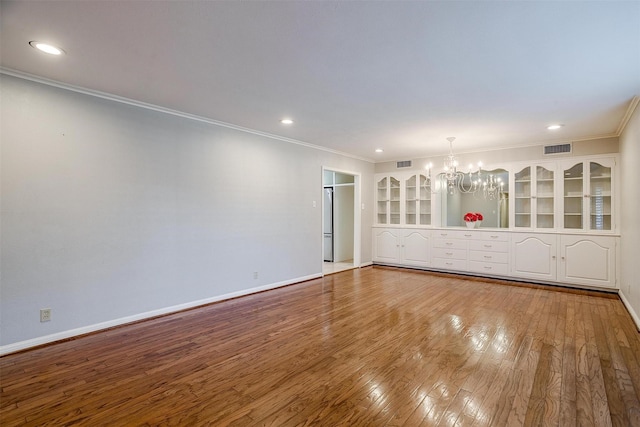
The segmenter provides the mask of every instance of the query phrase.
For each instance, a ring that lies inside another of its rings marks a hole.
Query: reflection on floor
[[[352,260],[347,260],[343,262],[324,262],[323,269],[323,275],[331,274],[355,268]]]

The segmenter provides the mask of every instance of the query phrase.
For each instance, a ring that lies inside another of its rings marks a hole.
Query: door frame
[[[362,181],[360,172],[351,171],[327,166],[322,166],[321,171],[321,184],[320,188],[321,212],[319,224],[319,234],[323,236],[324,195],[324,175],[326,171],[334,172],[352,176],[354,177],[354,225],[353,246],[354,250],[353,257],[353,265],[357,268],[361,266],[361,235],[362,231],[361,184]],[[318,259],[322,261],[320,265],[321,272],[324,261],[324,238],[322,238]]]

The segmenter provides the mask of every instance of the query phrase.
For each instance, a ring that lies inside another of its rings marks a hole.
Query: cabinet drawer
[[[467,251],[463,249],[455,249],[439,248],[435,248],[433,251],[434,258],[435,257],[447,259],[461,259],[463,260],[467,258]]]
[[[507,253],[509,249],[509,245],[508,242],[496,241],[476,241],[478,240],[469,242],[469,249],[472,250],[492,252],[498,252]]]
[[[467,250],[467,242],[463,240],[452,239],[448,239],[436,238],[434,241],[434,248],[455,249],[460,249]]]
[[[435,268],[451,270],[455,270],[466,271],[467,267],[467,260],[452,259],[434,258],[432,263]]]
[[[466,240],[477,239],[482,233],[476,231],[448,230],[440,230],[432,232],[435,238],[448,239],[457,239]]]
[[[478,262],[497,263],[507,264],[508,262],[509,254],[507,253],[481,251],[473,250],[469,252],[469,260]]]
[[[481,233],[481,239],[487,241],[491,241],[508,242],[509,240],[509,233],[503,232],[493,232],[485,231]]]
[[[506,275],[508,274],[508,264],[502,264],[485,262],[473,261],[469,261],[469,271],[478,272],[487,274]]]

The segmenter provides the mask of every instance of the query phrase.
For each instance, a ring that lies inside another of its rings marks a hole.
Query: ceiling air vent
[[[571,143],[568,143],[564,144],[550,145],[544,146],[544,155],[551,155],[556,154],[571,153],[572,151],[572,145]]]
[[[407,168],[412,166],[412,162],[411,160],[407,160],[405,161],[397,161],[397,168]]]

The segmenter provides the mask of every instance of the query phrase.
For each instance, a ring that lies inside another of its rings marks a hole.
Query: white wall
[[[640,161],[640,108],[636,108],[620,138],[621,163],[620,167],[621,177],[621,260],[621,294],[630,308],[637,324],[640,329],[640,262],[640,222],[639,218],[640,208],[640,182],[638,176]]]
[[[1,111],[1,258],[0,351],[25,346],[183,305],[320,275],[322,270],[322,166],[362,173],[362,263],[371,262],[373,163],[262,136],[3,75],[0,79]],[[40,308],[52,308],[52,322],[39,323]]]
[[[354,255],[354,185],[344,186],[339,185],[334,187],[334,262],[343,262],[354,259]],[[370,192],[368,188],[364,190]]]

